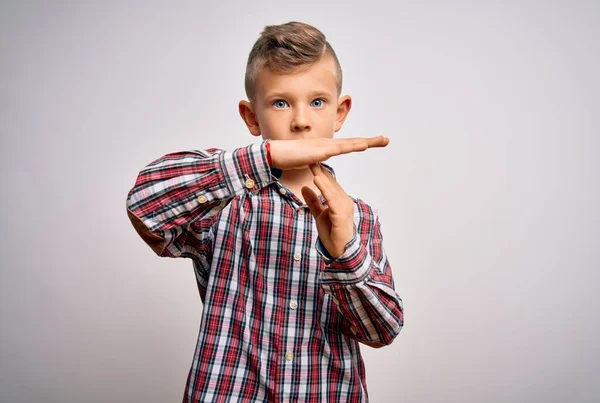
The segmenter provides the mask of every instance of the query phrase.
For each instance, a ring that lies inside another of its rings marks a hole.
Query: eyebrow
[[[272,92],[274,93],[267,94],[265,98],[282,97],[286,98],[290,97],[291,93],[285,92]],[[327,91],[318,90],[310,93],[311,96],[323,96],[332,97],[331,93]]]

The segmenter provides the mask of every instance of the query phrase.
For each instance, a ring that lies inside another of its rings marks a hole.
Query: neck
[[[307,186],[311,188],[317,195],[321,194],[321,193],[317,186],[314,184],[313,179],[314,176],[310,168],[306,167],[306,168],[286,170],[282,171],[282,176],[279,181],[279,182],[287,187],[293,191],[298,197],[302,199],[301,193],[301,189],[303,186]]]

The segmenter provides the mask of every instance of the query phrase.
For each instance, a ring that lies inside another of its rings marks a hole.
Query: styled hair
[[[325,53],[330,54],[336,65],[336,84],[338,97],[341,93],[342,85],[342,70],[335,52],[323,33],[316,28],[305,23],[292,21],[284,24],[266,26],[260,36],[254,44],[250,52],[247,63],[245,77],[245,89],[247,97],[251,102],[255,102],[256,88],[256,78],[261,68],[267,68],[275,74],[287,74],[307,69],[320,60]]]

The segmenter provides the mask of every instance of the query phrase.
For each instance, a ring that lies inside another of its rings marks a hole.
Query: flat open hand
[[[304,168],[310,164],[322,162],[327,160],[333,156],[355,152],[359,152],[376,147],[386,147],[389,143],[389,138],[382,136],[367,138],[321,138],[305,139],[283,140],[269,140],[272,166],[283,170],[290,169]]]
[[[342,255],[345,249],[345,245],[351,240],[354,234],[354,201],[348,196],[340,185],[333,176],[318,164],[310,164],[309,166],[314,176],[313,180],[315,184],[320,190],[326,201],[327,207],[323,206],[317,195],[310,187],[306,186],[302,187],[301,192],[312,214],[315,218],[319,237],[323,245],[332,257],[336,258]]]

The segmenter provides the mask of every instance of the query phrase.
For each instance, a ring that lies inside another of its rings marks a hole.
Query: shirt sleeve
[[[324,292],[332,295],[339,311],[346,320],[342,330],[348,336],[373,347],[380,347],[391,344],[402,328],[404,323],[403,301],[396,292],[391,267],[384,249],[380,222],[377,214],[369,207],[373,225],[362,237],[354,224],[354,236],[346,245],[344,253],[335,260],[331,257],[318,237],[315,247],[325,262],[325,267],[321,273],[321,284]],[[366,238],[366,245],[362,238]]]
[[[170,153],[152,162],[140,171],[134,186],[129,192],[126,200],[127,214],[132,224],[139,235],[157,255],[164,257],[186,257],[207,259],[210,252],[211,218],[220,211],[236,196],[248,192],[256,192],[278,179],[272,172],[267,155],[266,141],[229,151],[215,148]]]

